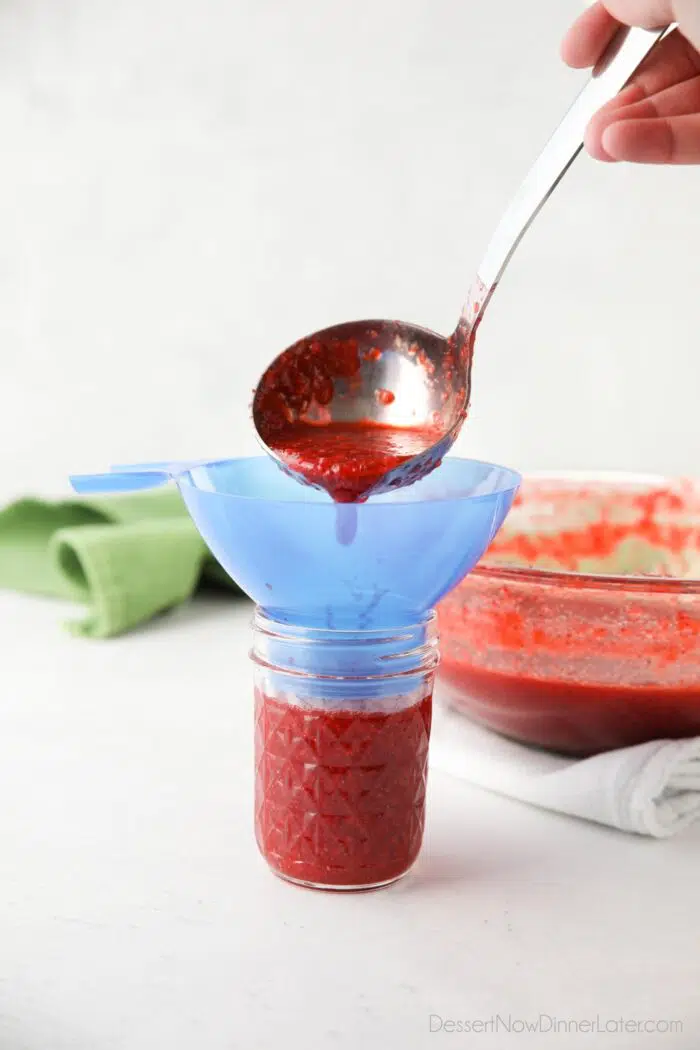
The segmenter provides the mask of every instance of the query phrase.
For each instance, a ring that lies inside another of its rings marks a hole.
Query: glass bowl
[[[689,481],[623,474],[571,474],[564,476],[537,475],[525,479],[507,521],[477,567],[438,607],[442,658],[440,670],[441,693],[445,701],[469,717],[509,737],[565,754],[586,755],[660,738],[682,738],[700,734],[700,485]]]

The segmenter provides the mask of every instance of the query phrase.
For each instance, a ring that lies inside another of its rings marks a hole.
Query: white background
[[[252,387],[265,364],[294,339],[322,325],[353,317],[394,316],[449,332],[501,209],[586,76],[566,69],[558,60],[558,40],[578,6],[575,0],[488,3],[460,0],[2,0],[0,7],[0,437],[4,451],[2,493],[61,486],[67,473],[132,460],[255,452],[247,410]],[[581,157],[524,241],[480,331],[471,415],[458,451],[524,468],[585,467],[700,473],[700,428],[696,408],[700,379],[700,176],[697,170],[652,170],[602,165]]]
[[[0,0],[0,498],[66,489],[66,474],[128,460],[245,453],[256,449],[246,413],[251,389],[265,363],[293,339],[319,326],[355,316],[389,315],[449,331],[502,206],[584,78],[559,64],[557,42],[577,4],[571,0],[19,0]],[[381,894],[338,897],[304,892],[268,876],[253,844],[248,609],[211,599],[109,644],[74,639],[61,629],[62,610],[49,603],[0,594],[0,1050],[358,1050],[429,1050],[449,1037],[429,1034],[429,1013],[457,1019],[489,1016],[683,1020],[683,1035],[451,1036],[450,1046],[691,1050],[698,1045],[698,831],[658,844],[542,813],[438,776],[432,777],[426,845],[412,877]],[[699,472],[700,172],[611,169],[581,158],[523,244],[480,332],[472,414],[459,451],[525,468],[586,467]]]

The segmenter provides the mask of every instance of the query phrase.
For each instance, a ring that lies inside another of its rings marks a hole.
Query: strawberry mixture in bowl
[[[585,755],[655,739],[700,735],[700,483],[629,475],[578,475],[530,477],[525,480],[508,519],[479,565],[438,607],[442,656],[440,674],[442,699],[469,717],[509,737],[566,754]]]

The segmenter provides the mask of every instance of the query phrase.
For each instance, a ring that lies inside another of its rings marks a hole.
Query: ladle
[[[288,474],[327,491],[340,501],[351,502],[413,482],[429,473],[445,456],[460,432],[470,403],[472,358],[476,331],[502,275],[519,242],[582,148],[585,129],[594,113],[621,90],[669,27],[653,30],[621,29],[525,178],[498,225],[475,277],[456,330],[448,338],[416,325],[394,320],[352,321],[321,330],[292,345],[273,361],[258,383],[252,405],[253,424],[265,449]]]

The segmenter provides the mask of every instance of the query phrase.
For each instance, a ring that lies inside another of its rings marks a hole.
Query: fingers
[[[700,75],[691,79],[674,85],[652,96],[633,101],[613,112],[608,117],[607,126],[624,121],[644,119],[669,118],[696,113],[700,113]]]
[[[700,0],[598,0],[575,21],[563,40],[561,50],[564,61],[576,68],[592,67],[602,55],[620,24],[657,28],[675,21],[679,22],[680,29],[662,41],[647,58],[635,75],[630,85],[596,114],[586,131],[585,146],[591,155],[602,161],[626,161],[640,163],[678,164],[700,163]]]
[[[651,29],[668,25],[677,20],[677,16],[674,12],[674,0],[605,0],[605,6],[610,15],[620,23],[630,26],[639,26]]]
[[[696,0],[604,0],[605,6],[611,15],[623,24],[655,29],[677,21],[681,30],[694,46],[700,48],[700,3]]]
[[[664,90],[674,84],[694,76],[700,72],[700,56],[693,46],[676,30],[659,43],[647,57],[634,75],[632,82],[635,86],[639,87],[644,95],[649,96]]]
[[[694,164],[700,162],[700,114],[695,113],[668,118],[637,119],[621,121],[612,124],[603,132],[602,147],[608,160],[650,164]]]
[[[586,68],[594,65],[607,46],[620,25],[599,1],[582,13],[568,30],[561,44],[561,56],[568,65],[574,68]]]
[[[602,161],[611,161],[615,158],[608,155],[603,145],[603,135],[608,126],[620,120],[621,113],[646,99],[644,92],[639,86],[630,85],[621,92],[618,96],[605,106],[591,119],[584,135],[584,146],[587,152],[595,159]]]
[[[635,118],[656,115],[652,110],[629,112],[630,108],[646,99],[659,99],[665,116],[676,115],[692,112],[697,90],[695,79],[700,73],[700,57],[691,45],[677,32],[660,43],[653,53],[640,68],[632,83],[598,112],[592,119],[586,132],[585,147],[592,156],[603,161],[613,159],[606,155],[602,140],[603,134],[608,126],[627,117]],[[669,95],[664,94],[675,87],[680,90]]]
[[[700,113],[700,75],[692,79],[673,86],[651,97],[635,98],[636,88],[629,89],[623,94],[627,103],[598,115],[590,124],[586,134],[585,146],[590,154],[599,160],[610,161],[631,158],[619,155],[620,148],[629,150],[626,137],[624,146],[617,145],[621,132],[617,131],[611,140],[616,153],[610,153],[606,131],[613,126],[619,129],[623,124],[634,123],[635,129],[631,134],[635,142],[639,139],[644,140],[645,134],[640,122],[645,121],[671,120],[676,117]],[[659,133],[652,128],[650,132],[657,141]]]
[[[638,25],[654,28],[679,20],[685,36],[693,44],[700,48],[700,0],[604,0],[599,0],[584,11],[568,30],[561,44],[561,54],[564,61],[573,68],[587,68],[595,65],[621,24]],[[645,64],[651,69],[655,68],[659,54],[669,42],[667,38],[655,50]],[[695,48],[686,44],[687,49],[697,54]],[[675,33],[673,37],[678,38],[681,34]]]

